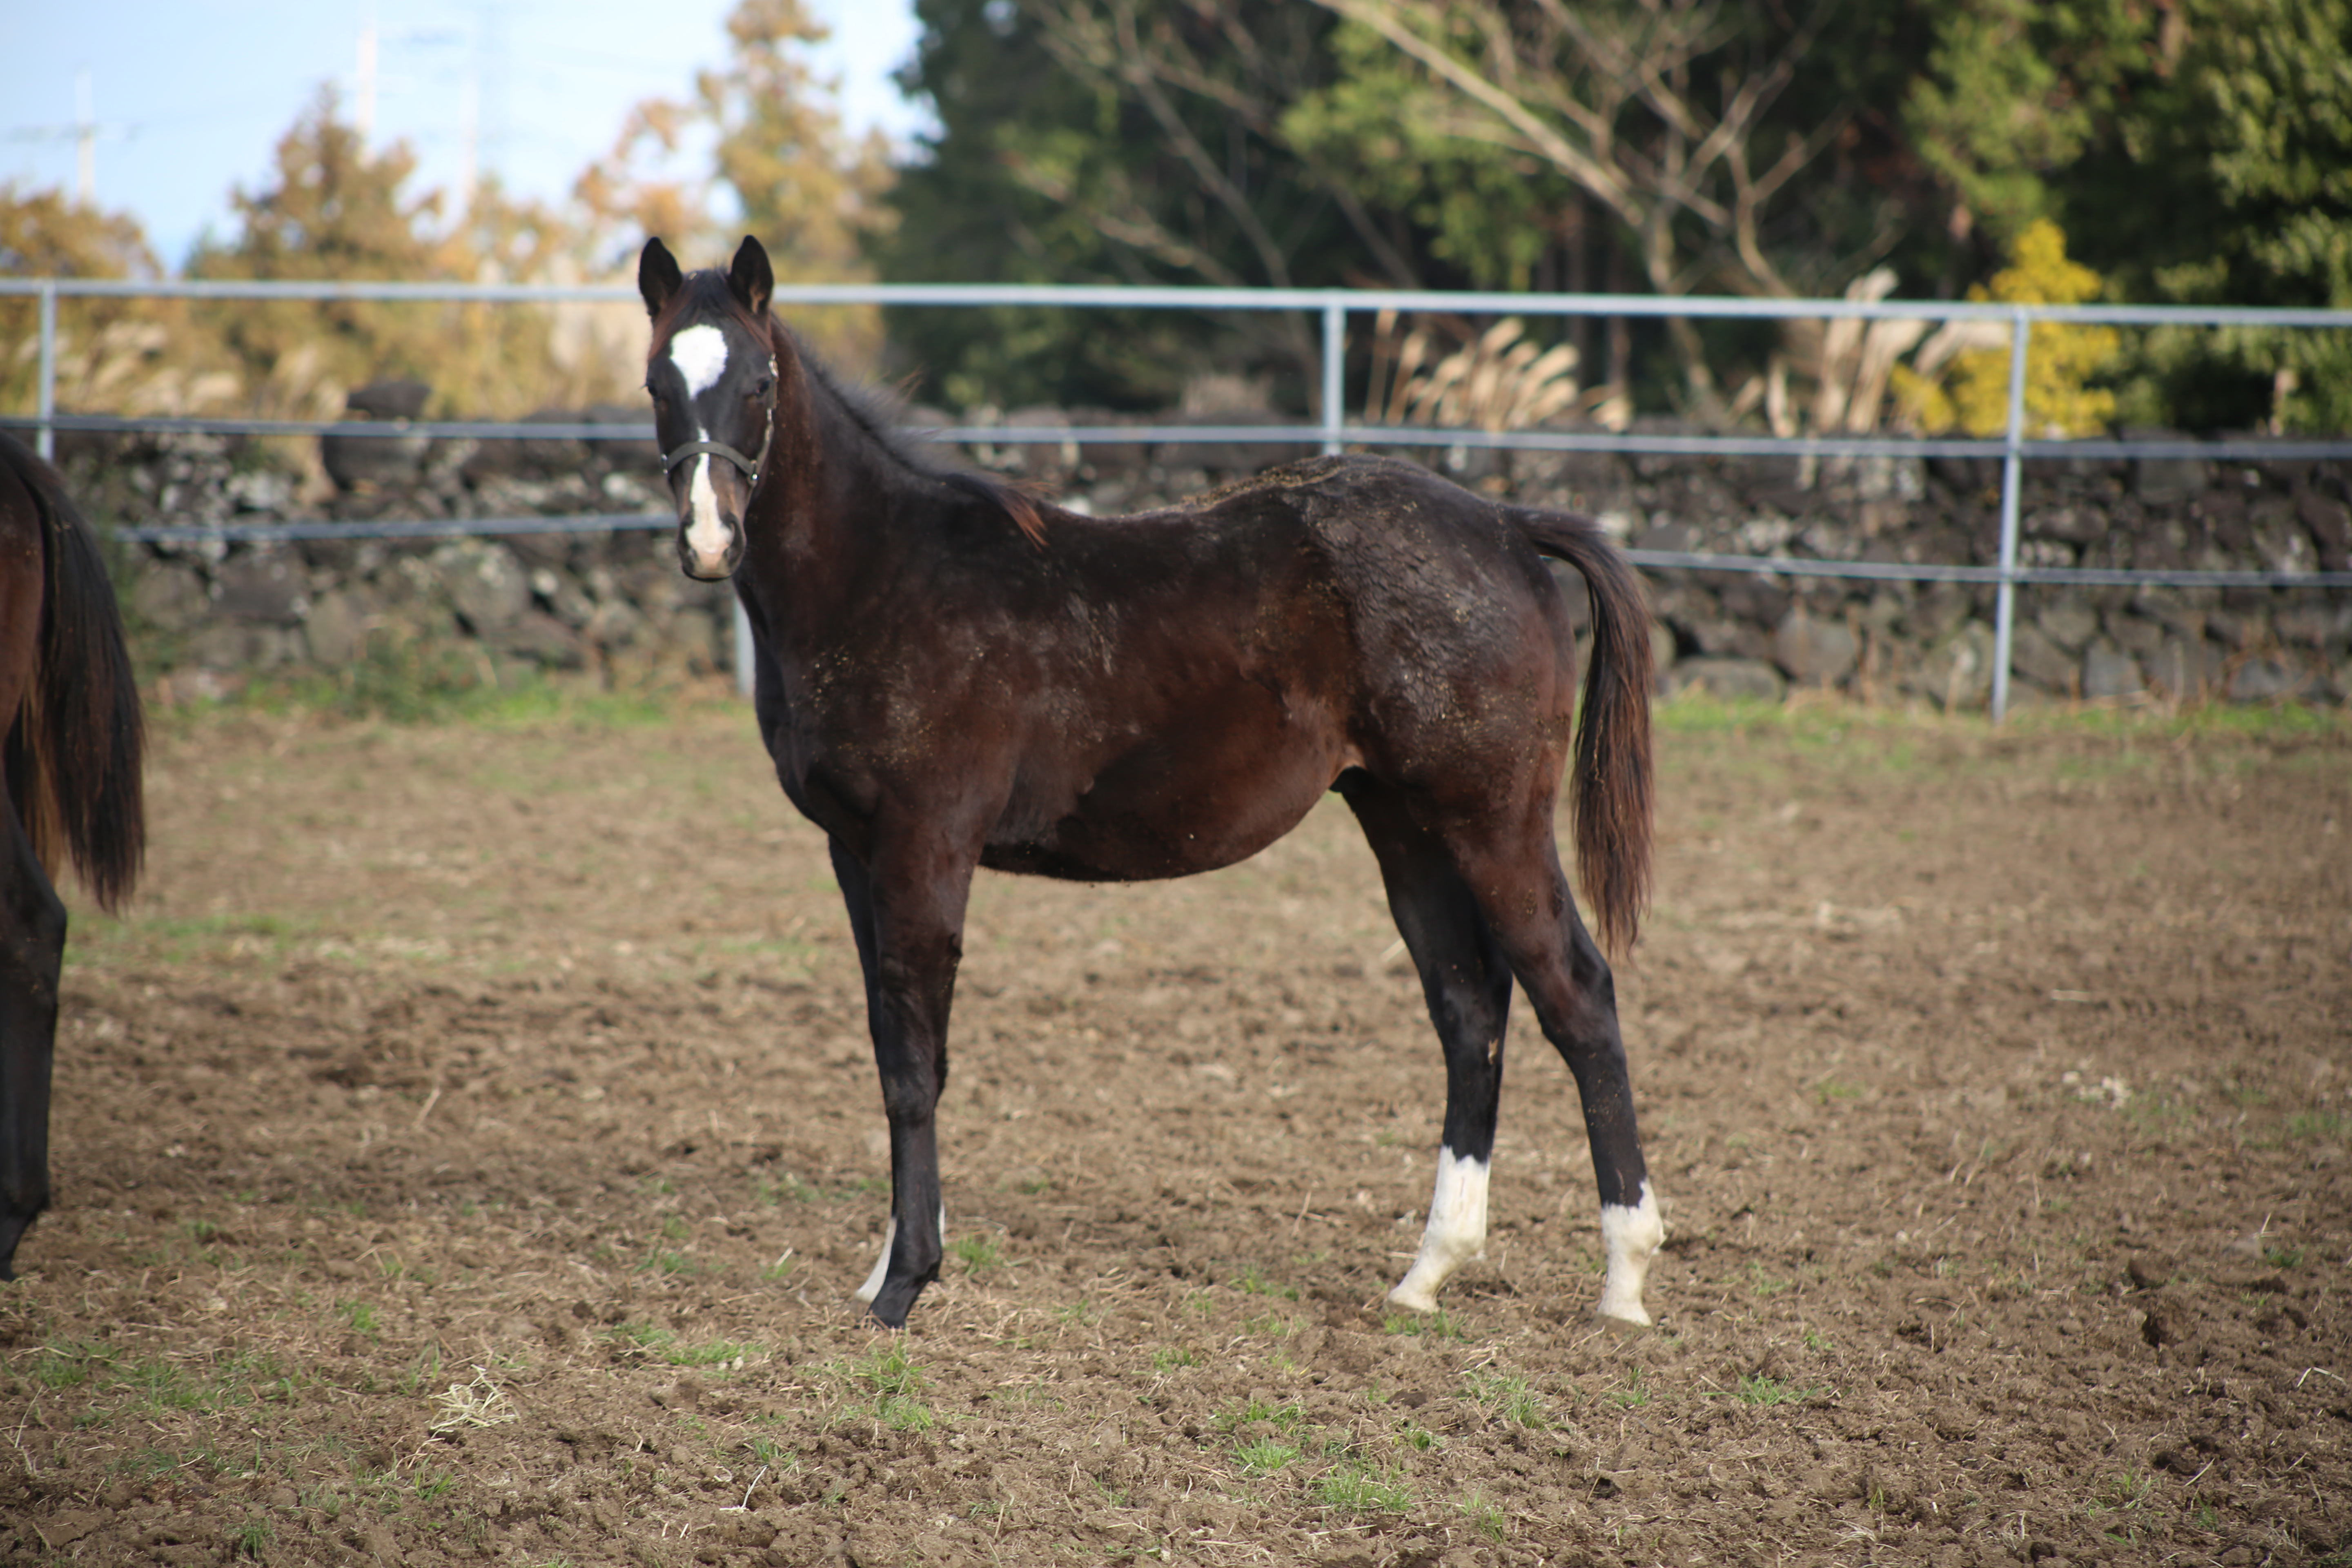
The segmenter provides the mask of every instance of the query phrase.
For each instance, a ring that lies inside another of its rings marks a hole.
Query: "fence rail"
[[[1986,567],[1633,550],[1634,563],[1659,569],[1992,584],[1997,588],[1991,714],[1998,723],[2008,705],[2017,586],[2030,584],[2263,587],[2352,587],[2352,573],[2168,572],[2021,566],[2019,557],[2023,463],[2061,458],[2322,459],[2352,458],[2352,440],[2041,439],[2026,436],[2025,395],[2032,326],[2043,323],[2352,331],[2352,310],[2177,306],[2089,305],[1391,290],[960,284],[793,284],[776,287],[775,304],[1312,312],[1321,319],[1319,421],[1306,426],[957,426],[934,432],[939,440],[988,444],[1217,443],[1280,445],[1449,447],[1661,455],[1998,458],[2002,464],[1999,564]],[[1984,321],[2009,326],[2011,359],[2005,430],[1998,439],[1674,435],[1636,431],[1509,431],[1367,426],[1345,417],[1346,327],[1350,314],[1386,312],[1703,319]],[[0,278],[0,297],[37,298],[39,316],[37,408],[32,416],[0,416],[0,425],[33,428],[41,455],[52,457],[58,431],[506,439],[650,440],[652,425],[134,418],[60,414],[55,405],[58,301],[69,298],[547,303],[635,301],[628,286],[302,281],[92,279]],[[669,526],[657,513],[573,517],[133,529],[122,537],[160,542],[584,531]],[[741,655],[747,632],[738,606],[735,645]]]

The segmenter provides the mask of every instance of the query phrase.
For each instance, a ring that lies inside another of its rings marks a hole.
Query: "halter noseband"
[[[688,443],[662,456],[661,460],[665,476],[673,473],[677,467],[698,455],[707,453],[725,459],[742,472],[748,482],[756,484],[760,469],[772,438],[772,416],[759,456],[748,458],[736,448],[723,443],[703,440]]]

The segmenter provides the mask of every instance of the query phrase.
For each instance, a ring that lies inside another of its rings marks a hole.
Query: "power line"
[[[96,144],[100,138],[130,140],[139,132],[138,125],[102,124],[95,119],[93,74],[87,65],[78,69],[76,80],[76,118],[71,123],[16,127],[10,132],[10,140],[39,142],[73,141],[77,148],[76,201],[84,206],[96,205]]]

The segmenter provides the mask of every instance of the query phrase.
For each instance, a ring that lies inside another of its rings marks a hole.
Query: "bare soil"
[[[151,785],[156,848],[132,919],[79,917],[56,1076],[57,1208],[29,1234],[0,1309],[0,1557],[6,1563],[1030,1563],[1108,1558],[1364,1564],[2352,1563],[2352,730],[2306,721],[2246,732],[2032,717],[2011,731],[1816,708],[1737,721],[1685,707],[1666,721],[1660,900],[1619,991],[1669,1243],[1649,1289],[1656,1330],[1627,1337],[1600,1328],[1597,1213],[1572,1082],[1520,1012],[1486,1259],[1456,1280],[1442,1317],[1400,1318],[1381,1300],[1413,1251],[1433,1173],[1444,1075],[1367,854],[1336,801],[1256,862],[1181,885],[1094,889],[983,876],[973,900],[942,1131],[951,1258],[903,1335],[869,1328],[849,1297],[880,1244],[887,1172],[856,964],[818,834],[790,814],[740,708],[709,698],[664,721],[400,728],[243,714],[166,719]]]

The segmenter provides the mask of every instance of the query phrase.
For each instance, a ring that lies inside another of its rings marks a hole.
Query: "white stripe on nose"
[[[689,491],[690,519],[684,540],[699,565],[715,571],[722,563],[731,540],[731,531],[719,515],[719,503],[710,476],[711,455],[702,453],[695,460]]]

